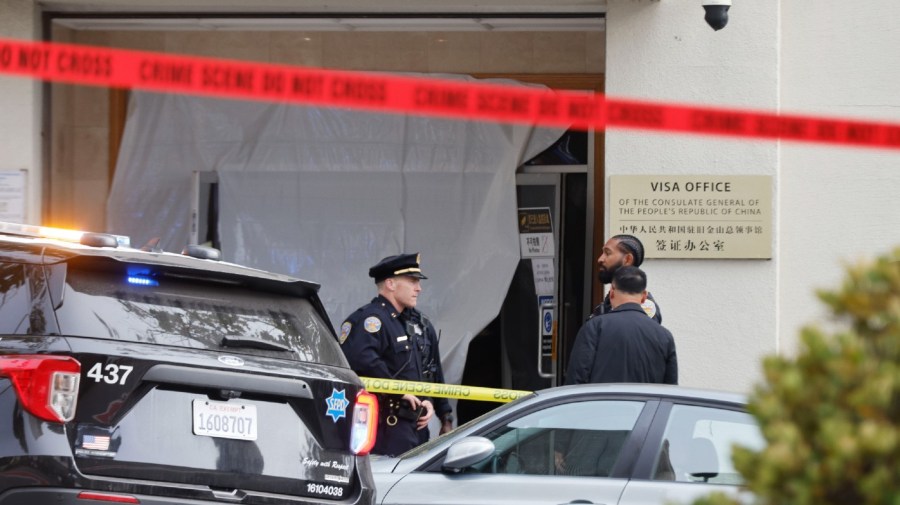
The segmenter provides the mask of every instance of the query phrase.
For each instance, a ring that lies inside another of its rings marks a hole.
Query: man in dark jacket
[[[612,279],[609,298],[612,310],[589,320],[583,325],[576,337],[566,375],[566,384],[623,382],[678,384],[677,360],[674,339],[671,333],[647,315],[641,305],[646,299],[646,274],[635,266],[622,266],[617,269]]]

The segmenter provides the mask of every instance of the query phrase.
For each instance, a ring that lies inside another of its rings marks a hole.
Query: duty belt
[[[379,395],[384,402],[386,409],[385,410],[387,414],[385,419],[387,426],[395,426],[400,418],[415,422],[419,419],[424,409],[421,405],[418,409],[411,408],[408,403],[396,395]]]

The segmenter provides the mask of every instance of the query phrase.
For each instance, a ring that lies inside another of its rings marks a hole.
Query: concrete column
[[[0,74],[0,146],[0,171],[25,169],[26,173],[25,221],[34,224],[39,224],[41,219],[41,192],[42,176],[41,113],[42,109],[41,92],[41,82],[19,77]],[[0,37],[9,39],[32,40],[39,39],[40,17],[33,0],[1,0],[0,5]]]

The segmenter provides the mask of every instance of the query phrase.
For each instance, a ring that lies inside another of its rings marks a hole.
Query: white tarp
[[[108,232],[130,235],[136,247],[156,236],[165,250],[180,251],[189,239],[192,171],[218,173],[220,206],[218,228],[225,260],[322,283],[320,294],[334,326],[377,294],[367,269],[383,257],[401,252],[420,252],[423,270],[430,279],[424,281],[418,305],[441,332],[441,349],[447,382],[460,382],[469,341],[498,314],[519,258],[516,213],[515,171],[520,162],[542,151],[560,136],[562,131],[470,121],[455,121],[404,115],[376,114],[330,108],[308,107],[134,92],[107,209]]]

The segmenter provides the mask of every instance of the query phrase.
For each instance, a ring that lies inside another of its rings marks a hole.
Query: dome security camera
[[[728,11],[731,5],[731,0],[703,0],[703,6],[706,12],[704,18],[708,25],[717,31],[725,27],[728,21]]]

